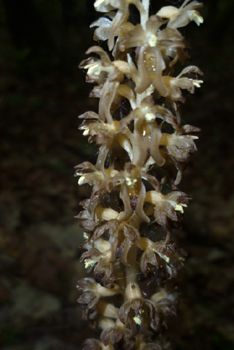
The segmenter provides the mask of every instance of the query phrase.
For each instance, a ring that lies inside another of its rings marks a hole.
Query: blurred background
[[[79,201],[87,197],[87,186],[77,187],[77,179],[73,179],[73,167],[85,160],[95,161],[97,150],[93,145],[88,145],[86,140],[78,130],[78,116],[88,110],[96,110],[98,102],[88,97],[91,86],[85,83],[85,74],[77,68],[89,46],[93,45],[92,32],[88,26],[97,17],[92,8],[92,0],[0,0],[0,40],[1,44],[0,67],[0,255],[0,348],[6,350],[80,350],[86,337],[98,337],[98,332],[89,328],[86,322],[81,321],[81,312],[77,303],[76,281],[85,273],[79,261],[80,252],[77,245],[83,240],[78,221],[73,218],[80,210]],[[181,31],[191,45],[192,64],[199,66],[204,73],[204,85],[192,96],[187,95],[187,102],[182,108],[182,116],[185,122],[202,128],[197,144],[199,151],[192,159],[184,175],[180,189],[193,196],[193,200],[185,213],[182,231],[177,233],[176,238],[180,245],[188,251],[186,266],[178,281],[180,300],[177,319],[171,320],[168,335],[177,349],[206,350],[216,349],[229,350],[234,349],[234,184],[234,121],[233,117],[234,103],[233,90],[234,72],[233,65],[234,5],[232,0],[205,0],[202,12],[206,22],[199,28],[193,23]],[[152,12],[165,5],[180,5],[181,1],[152,0]]]

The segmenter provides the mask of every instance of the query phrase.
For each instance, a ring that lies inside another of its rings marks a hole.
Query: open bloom
[[[127,344],[127,349],[130,350],[134,349],[136,341],[136,339],[132,336],[131,335],[131,331],[127,328],[126,328],[124,324],[117,320],[116,325],[113,327],[108,328],[103,331],[101,335],[101,339],[104,344],[104,345],[108,346],[108,344],[111,344],[114,348],[115,349],[125,349]]]
[[[151,329],[158,332],[164,327],[166,326],[163,315],[171,315],[175,314],[175,295],[169,294],[163,290],[160,292],[154,294],[150,299],[146,299],[142,297],[141,292],[139,286],[135,283],[130,283],[126,289],[126,295],[128,300],[123,304],[119,310],[118,316],[121,321],[127,328],[131,330],[132,335],[135,335],[139,332],[146,337],[148,337],[152,335]]]
[[[137,56],[137,61],[139,74],[139,78],[135,90],[138,94],[142,93],[152,84],[157,91],[163,96],[167,95],[167,90],[162,80],[162,74],[166,67],[165,60],[164,62],[163,54],[167,48],[171,47],[176,48],[184,48],[185,46],[183,38],[178,31],[166,28],[162,30],[159,30],[164,22],[159,16],[151,16],[146,23],[145,30],[141,25],[137,25],[133,30],[129,31],[124,40],[119,45],[121,50],[123,51],[128,48],[134,47],[138,47]]]
[[[87,161],[80,164],[75,167],[76,171],[74,176],[79,176],[78,184],[81,185],[86,184],[86,183],[93,187],[93,192],[96,192],[105,187],[106,182],[111,178],[118,174],[118,171],[114,169],[105,169],[106,178],[103,174],[102,171],[98,170],[94,165]]]
[[[154,205],[154,216],[157,223],[162,226],[166,228],[168,227],[168,218],[172,221],[178,221],[177,212],[183,213],[183,207],[187,207],[188,202],[189,198],[185,193],[178,191],[173,191],[166,195],[156,191],[148,191],[146,194],[145,201]]]
[[[98,281],[102,286],[109,287],[114,283],[116,276],[114,275],[113,266],[110,262],[111,255],[110,244],[108,245],[109,242],[104,241],[106,246],[107,246],[107,249],[103,251],[97,250],[99,249],[93,248],[89,249],[88,251],[82,254],[80,261],[85,263],[85,267],[89,270],[94,266],[94,277],[97,283]],[[95,241],[96,245],[97,245],[98,241]]]
[[[89,57],[88,59],[84,60],[80,63],[79,68],[87,69],[86,81],[92,83],[104,84],[107,78],[110,81],[116,81],[121,82],[124,78],[124,74],[130,74],[130,69],[128,63],[124,61],[120,60],[115,61],[111,61],[108,55],[101,47],[97,46],[93,46],[87,50],[86,54],[94,53],[99,55],[100,59],[93,57]]]
[[[179,9],[173,6],[166,6],[160,9],[157,13],[157,15],[163,18],[168,18],[169,20],[167,26],[171,28],[178,28],[186,26],[189,22],[193,21],[199,26],[202,22],[203,24],[203,19],[199,12],[195,9],[200,8],[204,5],[197,1],[193,1],[189,4],[188,4],[190,0],[186,0]]]
[[[129,4],[124,0],[96,0],[94,4],[94,8],[95,7],[97,11],[104,12],[109,12],[113,10],[118,9],[118,10],[111,24],[106,21],[106,19],[100,19],[98,23],[96,21],[93,25],[93,26],[97,24],[99,26],[107,25],[109,27],[108,34],[108,46],[109,50],[112,50],[114,46],[114,39],[117,34],[119,27],[125,22],[126,22],[129,16],[129,10],[128,8]]]
[[[167,75],[162,77],[162,79],[167,89],[167,93],[165,96],[169,103],[172,104],[176,101],[185,102],[185,98],[183,97],[182,92],[181,90],[185,89],[188,90],[192,95],[195,91],[195,87],[200,88],[203,81],[201,80],[184,77],[182,76],[191,73],[196,74],[203,75],[203,73],[198,67],[194,66],[189,66],[185,68],[181,71],[181,73],[176,77],[172,77]]]
[[[101,298],[104,297],[112,296],[117,294],[121,294],[122,292],[120,288],[117,284],[113,283],[107,288],[103,287],[92,278],[88,277],[87,277],[78,281],[77,288],[83,292],[79,298],[78,301],[79,303],[87,305],[87,309],[94,309]]]
[[[153,275],[154,277],[159,283],[162,282],[168,278],[176,277],[178,269],[183,266],[183,262],[185,253],[182,249],[177,248],[176,244],[172,242],[167,244],[163,241],[157,242],[153,242],[147,238],[143,237],[138,241],[137,245],[140,249],[144,251],[141,258],[140,263],[141,270],[146,276]]]
[[[124,149],[129,148],[129,141],[126,136],[120,133],[119,126],[119,121],[113,119],[112,115],[113,107],[112,105],[115,98],[116,92],[118,88],[119,84],[118,82],[110,82],[107,80],[102,88],[100,99],[99,108],[99,113],[97,114],[93,112],[87,112],[78,118],[85,119],[80,126],[79,129],[83,130],[83,135],[90,135],[89,142],[93,142],[95,141],[97,145],[100,145],[99,155],[97,161],[96,166],[98,170],[102,170],[105,177],[104,165],[107,157],[117,145],[118,145]]]
[[[147,160],[151,157],[157,165],[161,166],[164,164],[165,160],[160,151],[160,141],[162,137],[161,129],[156,120],[164,121],[172,125],[176,130],[178,127],[176,119],[169,110],[161,106],[152,104],[149,98],[145,98],[139,106],[127,116],[120,121],[120,130],[131,142],[129,150],[128,150],[131,161],[138,167],[143,167]],[[134,121],[134,128],[131,132],[129,126],[132,121]]]
[[[129,16],[129,4],[134,4],[139,11],[141,15],[145,14],[145,9],[140,0],[96,0],[94,4],[95,10],[102,12],[107,13],[107,15],[110,19],[103,17],[99,18],[98,20],[91,24],[91,27],[99,27],[95,31],[94,36],[94,40],[108,40],[108,46],[109,50],[112,50],[114,46],[114,38],[119,35],[119,31],[123,28],[120,28],[126,23]],[[115,13],[111,11],[117,9],[119,10]],[[131,23],[127,23],[128,28]]]
[[[198,137],[193,135],[188,134],[192,132],[196,132],[200,131],[200,129],[192,126],[190,125],[184,125],[184,126],[177,130],[172,134],[168,134],[164,133],[160,141],[160,144],[165,146],[169,155],[175,159],[179,162],[184,162],[188,161],[189,157],[197,150],[194,140],[198,139]]]
[[[86,342],[84,350],[168,350],[169,345],[154,341],[158,332],[160,337],[167,317],[175,314],[175,295],[160,287],[165,286],[166,280],[177,276],[178,269],[182,267],[185,254],[171,239],[172,228],[179,228],[183,210],[187,205],[190,198],[184,193],[177,189],[183,168],[189,157],[196,149],[194,141],[197,137],[190,134],[199,130],[189,125],[181,126],[179,104],[185,101],[183,90],[193,93],[202,82],[197,76],[203,74],[195,65],[183,69],[177,77],[173,66],[179,61],[183,65],[189,57],[186,51],[188,46],[178,29],[193,21],[199,25],[204,21],[197,10],[202,5],[195,1],[185,0],[181,7],[167,6],[149,18],[148,13],[149,0],[94,0],[95,9],[103,13],[103,17],[93,23],[95,40],[107,40],[107,45],[112,52],[108,54],[100,47],[94,45],[86,52],[92,56],[80,63],[80,67],[86,70],[86,80],[95,85],[89,95],[99,99],[98,113],[88,111],[78,118],[83,119],[80,129],[90,142],[95,142],[99,149],[97,160],[95,165],[85,161],[77,166],[75,176],[79,176],[79,185],[88,184],[92,187],[90,196],[80,203],[84,209],[77,217],[83,220],[80,226],[85,230],[83,247],[85,251],[80,258],[88,272],[93,272],[93,277],[82,278],[78,283],[80,292],[79,302],[84,305],[84,316],[95,321],[102,330],[101,342],[93,339]],[[135,25],[128,21],[130,10],[135,7],[139,12],[141,24]],[[150,282],[152,288],[148,288]]]

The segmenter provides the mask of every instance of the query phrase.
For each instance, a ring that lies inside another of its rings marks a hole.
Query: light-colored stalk
[[[149,17],[149,1],[151,0],[142,0],[142,4],[143,6],[145,11],[143,13],[142,11],[141,18],[141,24],[144,29],[145,29],[145,25]]]

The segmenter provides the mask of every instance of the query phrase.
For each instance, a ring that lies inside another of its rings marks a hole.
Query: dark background
[[[80,252],[77,247],[82,238],[82,232],[77,221],[72,218],[80,211],[79,200],[87,197],[87,187],[77,188],[77,179],[73,179],[73,167],[84,160],[95,161],[97,150],[83,138],[78,130],[78,116],[88,110],[96,110],[96,101],[87,97],[91,87],[85,83],[85,74],[76,68],[92,43],[92,31],[87,27],[95,18],[91,0],[1,0],[0,5],[0,112],[0,187],[0,348],[6,350],[79,350],[84,339],[88,337],[98,337],[98,332],[89,329],[86,323],[81,321],[81,313],[76,301],[78,293],[75,287],[77,279],[85,273],[79,261]],[[191,45],[192,64],[198,65],[205,73],[203,87],[193,96],[187,95],[187,102],[182,108],[183,121],[201,127],[200,139],[197,143],[199,151],[192,159],[179,188],[194,197],[185,214],[183,231],[175,233],[179,244],[189,252],[185,270],[181,274],[177,284],[180,295],[178,318],[171,319],[168,336],[178,349],[205,350],[217,349],[228,350],[234,349],[234,274],[233,270],[234,242],[234,141],[234,104],[233,89],[234,73],[233,64],[234,42],[233,0],[205,0],[202,13],[206,21],[199,27],[192,23],[181,31]],[[155,11],[162,6],[182,3],[177,1],[151,1]]]

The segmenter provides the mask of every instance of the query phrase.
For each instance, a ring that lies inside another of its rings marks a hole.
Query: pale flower
[[[126,4],[125,0],[96,0],[94,3],[94,9],[95,7],[96,11],[103,12],[107,12],[117,8],[119,8],[125,5],[127,5]]]
[[[189,4],[187,3],[191,0],[186,0],[180,8],[177,8],[173,6],[166,6],[160,9],[156,14],[162,18],[168,18],[169,20],[167,26],[174,29],[186,26],[189,22],[193,21],[199,26],[202,22],[203,24],[203,19],[199,12],[195,9],[200,8],[204,5],[197,1],[193,1]]]
[[[166,195],[156,191],[146,191],[145,201],[154,205],[154,214],[156,222],[161,226],[168,228],[168,218],[173,222],[178,221],[177,212],[183,213],[183,207],[187,207],[188,202],[189,198],[185,193],[178,191],[173,191]]]
[[[93,83],[104,84],[106,80],[120,82],[124,79],[124,74],[129,74],[130,72],[129,64],[127,62],[120,60],[115,61],[111,61],[107,53],[103,49],[98,46],[93,46],[85,53],[88,54],[93,53],[99,55],[100,59],[93,57],[89,57],[88,59],[84,60],[80,63],[79,68],[87,69],[87,73],[86,78],[87,82]]]
[[[195,87],[200,87],[203,82],[203,80],[194,79],[186,77],[183,77],[183,75],[190,73],[196,74],[203,75],[203,73],[198,67],[194,66],[188,66],[182,70],[180,74],[176,77],[167,76],[163,76],[162,79],[167,89],[167,93],[165,96],[170,104],[174,101],[176,101],[185,102],[185,98],[183,97],[181,89],[185,89],[188,90],[192,95],[195,91]]]
[[[103,28],[100,28],[99,33],[101,32],[104,34],[104,38],[108,36],[108,46],[109,50],[112,50],[114,46],[114,39],[117,34],[118,31],[120,26],[125,22],[126,22],[129,16],[129,10],[128,8],[129,4],[124,0],[96,0],[94,4],[94,6],[97,11],[104,12],[109,12],[113,10],[118,9],[118,10],[111,24],[105,19],[99,19],[101,20],[95,22],[90,26],[95,26],[96,24],[99,28],[100,25]],[[107,29],[103,31],[104,27]]]
[[[121,51],[124,51],[128,48],[138,47],[137,56],[137,62],[139,74],[135,90],[138,94],[142,93],[152,84],[157,91],[164,97],[167,93],[167,89],[162,79],[163,72],[166,68],[166,64],[164,60],[164,53],[169,47],[178,48],[184,48],[185,46],[183,39],[179,32],[172,29],[166,28],[160,31],[160,27],[165,23],[159,16],[151,16],[146,23],[145,30],[141,25],[137,25],[133,30],[129,31],[124,40],[119,45]]]

